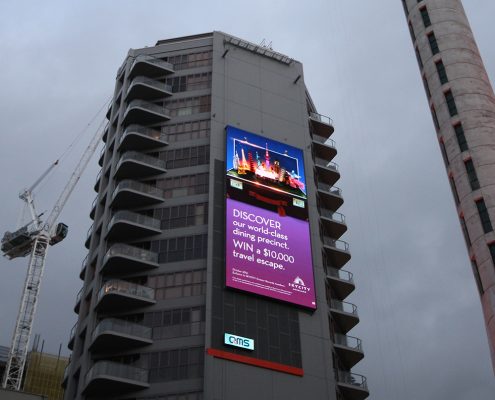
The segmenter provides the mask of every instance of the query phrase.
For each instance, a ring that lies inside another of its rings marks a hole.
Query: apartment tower
[[[354,289],[352,274],[341,268],[350,260],[348,244],[340,239],[347,229],[344,216],[336,211],[343,203],[342,191],[334,186],[341,174],[332,159],[337,155],[331,118],[318,114],[304,83],[302,64],[273,50],[220,32],[203,34],[159,41],[154,47],[131,49],[117,73],[114,96],[107,114],[108,122],[103,139],[105,145],[98,162],[102,168],[94,185],[97,195],[89,214],[94,221],[85,244],[89,251],[79,274],[84,283],[74,306],[79,318],[70,335],[71,361],[64,378],[65,399],[116,399],[219,400],[318,399],[361,400],[369,396],[365,378],[351,371],[363,357],[361,340],[347,334],[359,321],[356,306],[344,300]]]
[[[474,275],[481,299],[493,365],[495,370],[495,236],[492,224],[495,220],[495,97],[467,18],[460,0],[402,0],[409,28],[439,143],[471,262]]]

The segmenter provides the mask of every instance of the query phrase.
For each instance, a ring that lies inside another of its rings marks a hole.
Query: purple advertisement
[[[316,305],[307,204],[303,154],[302,150],[228,125],[227,129],[226,174],[227,183],[226,216],[226,286],[288,302],[316,310]]]

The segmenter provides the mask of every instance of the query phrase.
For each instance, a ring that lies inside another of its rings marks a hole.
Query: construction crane
[[[21,384],[33,322],[39,295],[40,285],[44,269],[48,246],[57,244],[65,238],[68,232],[68,226],[62,223],[55,224],[58,218],[96,149],[105,131],[100,131],[101,125],[87,147],[50,213],[43,222],[43,213],[37,214],[34,203],[33,192],[58,164],[59,160],[55,161],[29,188],[24,190],[19,194],[19,198],[24,202],[30,213],[31,221],[14,232],[6,232],[1,242],[1,251],[10,259],[30,255],[27,273],[21,301],[14,332],[2,383],[2,388],[20,391]]]

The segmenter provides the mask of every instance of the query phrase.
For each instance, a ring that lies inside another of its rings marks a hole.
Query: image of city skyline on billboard
[[[226,177],[227,181],[226,200],[226,283],[228,287],[315,309],[316,305],[307,203],[307,198],[303,152],[299,149],[228,125],[226,137]]]

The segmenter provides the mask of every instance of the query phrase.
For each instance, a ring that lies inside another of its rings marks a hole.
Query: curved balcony
[[[89,215],[92,220],[94,220],[96,212],[96,208],[97,204],[98,194],[93,201],[91,207],[90,213]]]
[[[152,344],[152,328],[122,320],[114,318],[108,318],[101,321],[96,327],[92,335],[92,342],[89,349],[94,352],[103,352],[122,350],[127,350],[131,348]]]
[[[163,190],[147,184],[131,180],[123,180],[117,185],[112,194],[111,205],[114,208],[126,208],[146,206],[159,203],[164,201],[164,195]]]
[[[108,230],[106,238],[113,241],[123,239],[130,240],[161,233],[160,224],[160,220],[150,217],[129,211],[118,211],[113,216],[108,225]]]
[[[99,190],[100,182],[101,182],[102,170],[100,170],[97,176],[96,181],[94,187],[95,192],[97,192],[98,194]]]
[[[118,147],[119,151],[132,149],[135,150],[144,150],[164,147],[168,145],[166,138],[166,134],[164,134],[159,130],[145,127],[137,124],[129,125],[120,137]]]
[[[154,289],[133,283],[121,280],[111,280],[104,283],[104,284],[98,293],[97,300],[97,309],[104,312],[109,311],[126,310],[130,308],[135,308],[150,305],[155,303],[155,294]]]
[[[75,340],[75,336],[77,327],[77,321],[72,328],[70,332],[69,340],[67,345],[68,349],[73,350]]]
[[[340,299],[345,299],[349,294],[353,292],[355,288],[355,285],[353,279],[353,274],[350,272],[330,267],[326,267],[327,275],[327,280],[329,284]]]
[[[89,252],[83,260],[81,264],[80,272],[79,274],[79,278],[84,281],[85,273],[87,267],[89,255]]]
[[[102,141],[105,143],[107,142],[109,131],[110,124],[108,123],[107,123],[104,129],[104,132],[102,137]],[[109,113],[107,118],[108,120],[110,116]],[[111,106],[110,105],[109,111],[111,110]]]
[[[361,375],[339,370],[335,370],[335,376],[337,384],[343,396],[347,400],[362,400],[366,399],[369,395],[366,378]]]
[[[349,251],[349,245],[347,242],[340,240],[336,240],[332,238],[327,236],[322,236],[323,243],[323,247],[329,260],[330,260],[333,267],[340,268],[344,265],[351,259],[351,255]]]
[[[74,312],[77,314],[79,313],[82,297],[84,286],[79,290],[79,291],[76,296],[76,300],[74,308]]]
[[[89,228],[87,232],[85,243],[85,247],[88,249],[90,248],[91,238],[93,231],[94,225],[94,221]]]
[[[82,392],[86,395],[96,395],[99,397],[108,395],[121,394],[142,389],[145,389],[149,387],[148,371],[144,369],[111,361],[97,361],[85,376],[85,386]]]
[[[125,111],[123,119],[123,125],[136,124],[134,123],[150,124],[162,122],[170,120],[170,111],[163,107],[143,100],[134,99],[129,103]]]
[[[103,147],[100,153],[98,161],[98,164],[101,168],[103,165],[103,163],[106,149],[107,148]]]
[[[336,145],[334,140],[323,137],[316,134],[312,134],[312,145],[314,154],[318,157],[328,160],[332,160],[336,156],[337,152]]]
[[[333,318],[345,333],[352,329],[356,325],[358,324],[359,320],[357,308],[354,304],[333,299],[331,299],[329,304],[330,308],[330,313]]]
[[[332,237],[337,239],[341,237],[347,230],[347,226],[345,222],[345,217],[343,214],[336,212],[330,210],[322,207],[319,207],[320,218],[326,232]]]
[[[102,273],[125,273],[139,272],[159,267],[158,260],[158,254],[144,249],[121,243],[113,244],[105,255],[102,264]]]
[[[312,133],[325,138],[329,138],[334,131],[333,122],[331,118],[317,113],[312,112],[309,116],[309,120],[311,128]]]
[[[151,100],[168,96],[172,96],[172,88],[171,86],[157,80],[145,77],[146,76],[137,76],[132,79],[129,85],[127,92],[126,99],[127,101],[135,99],[140,99]]]
[[[317,157],[314,158],[314,163],[316,171],[317,180],[325,183],[329,185],[334,185],[340,178],[340,174],[338,170],[338,166],[336,163]]]
[[[154,77],[167,74],[170,74],[174,72],[173,65],[167,62],[148,55],[138,55],[134,60],[130,68],[129,75],[131,76],[142,75],[150,77]]]
[[[122,154],[116,167],[115,177],[118,179],[127,178],[132,178],[155,175],[166,173],[166,166],[165,161],[149,155],[135,151],[128,151]]]
[[[344,201],[342,196],[342,192],[340,188],[332,186],[318,180],[317,185],[317,189],[320,202],[327,209],[336,211],[343,203]]]
[[[361,339],[351,336],[344,335],[336,333],[334,336],[334,348],[338,355],[340,359],[344,364],[346,368],[350,369],[360,361],[364,356]]]

